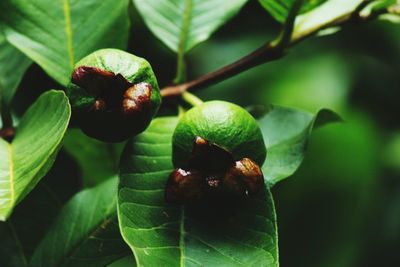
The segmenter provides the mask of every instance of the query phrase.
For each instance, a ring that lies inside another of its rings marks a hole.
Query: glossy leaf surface
[[[209,38],[211,34],[224,24],[236,14],[248,0],[232,0],[228,2],[224,0],[154,0],[150,1],[146,0],[133,0],[137,8],[145,22],[154,35],[172,50],[176,52],[179,50],[186,52],[199,43]]]
[[[109,0],[98,1],[94,0],[76,1],[68,0],[52,1],[42,0],[29,1],[23,0],[2,0],[0,4],[0,19],[4,24],[4,32],[6,39],[44,69],[50,76],[63,85],[68,83],[75,63],[88,54],[98,49],[107,47],[126,48],[129,30],[128,9],[128,0],[113,1]]]
[[[267,189],[257,198],[247,201],[234,203],[230,206],[200,206],[195,208],[170,205],[166,204],[164,198],[164,189],[167,178],[172,169],[171,156],[171,139],[173,131],[177,122],[177,118],[161,118],[154,120],[145,132],[129,141],[122,157],[120,179],[118,194],[118,208],[121,232],[124,238],[134,253],[138,266],[278,266],[276,222],[274,206],[271,194]]]
[[[265,116],[258,120],[267,146],[267,159],[262,169],[267,184],[272,185],[292,175],[297,170],[304,158],[306,152],[308,140],[310,136],[311,132],[314,127],[318,127],[330,122],[341,121],[340,117],[335,113],[329,110],[322,110],[315,115],[314,114],[297,110],[278,106],[274,106]]]

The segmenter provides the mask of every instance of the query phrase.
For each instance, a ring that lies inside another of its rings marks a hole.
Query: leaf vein
[[[70,5],[69,0],[63,0],[63,5],[65,24],[65,29],[67,40],[67,46],[69,58],[69,61],[71,69],[74,67],[74,62],[75,64],[74,57],[73,38],[73,36],[71,24],[71,16]]]

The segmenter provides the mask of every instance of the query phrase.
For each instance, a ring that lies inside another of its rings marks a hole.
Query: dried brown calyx
[[[16,129],[13,127],[9,127],[1,129],[0,130],[0,137],[9,142],[11,142],[13,138],[14,138],[16,133]]]
[[[201,190],[203,181],[202,182],[203,178],[201,174],[195,171],[191,172],[192,171],[186,171],[182,169],[178,168],[173,171],[170,176],[166,186],[165,193],[166,198],[168,202],[173,203],[178,203],[182,201],[182,199],[189,199],[193,201],[200,201],[203,196],[203,191]]]
[[[147,83],[143,83],[133,84],[126,79],[120,74],[116,74],[112,72],[93,67],[85,66],[81,66],[74,70],[72,77],[72,82],[80,87],[85,89],[88,93],[96,98],[95,102],[93,103],[92,110],[99,112],[114,112],[121,113],[128,116],[136,114],[141,111],[151,108],[151,104],[152,86]]]
[[[123,110],[125,114],[129,114],[141,111],[144,109],[149,107],[152,90],[152,88],[150,84],[146,83],[140,83],[132,86],[126,90],[123,96],[123,100],[122,104],[123,106]]]
[[[165,190],[165,198],[168,203],[183,204],[197,203],[205,198],[210,199],[219,198],[240,197],[246,197],[255,195],[261,191],[264,185],[264,180],[262,172],[259,166],[249,158],[245,158],[235,161],[233,156],[230,152],[219,146],[208,141],[201,137],[196,137],[193,144],[192,156],[189,160],[189,167],[187,171],[180,168],[175,169],[170,175],[167,182]]]

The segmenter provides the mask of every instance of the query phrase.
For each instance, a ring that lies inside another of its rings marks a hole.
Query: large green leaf
[[[13,209],[35,186],[50,168],[54,161],[63,137],[68,125],[71,111],[67,98],[63,92],[53,90],[43,94],[28,110],[24,115],[17,129],[16,135],[11,144],[0,138],[0,220],[5,220],[11,213]]]
[[[24,73],[31,63],[31,61],[22,53],[10,44],[6,39],[2,33],[0,28],[0,104],[8,104],[11,100]]]
[[[182,51],[186,52],[199,43],[208,39],[210,35],[235,15],[248,0],[232,0],[228,2],[224,0],[154,0],[150,1],[146,0],[133,0],[137,8],[147,25],[154,34],[173,51]]]
[[[82,191],[73,197],[63,208],[48,233],[39,245],[32,258],[30,266],[44,266],[48,267],[61,266],[71,266],[75,267],[84,266],[103,266],[125,255],[129,254],[129,249],[123,241],[120,235],[117,220],[117,178],[114,177],[96,187]]]
[[[171,161],[171,142],[172,134],[177,122],[177,118],[161,118],[153,120],[150,126],[145,132],[129,141],[122,156],[120,179],[118,194],[118,213],[121,232],[125,240],[131,248],[135,256],[138,266],[278,266],[278,256],[276,218],[272,196],[267,188],[263,195],[256,199],[227,207],[223,210],[215,210],[211,207],[185,208],[179,206],[167,205],[164,200],[164,188],[168,175],[173,169]]]
[[[343,18],[345,18],[351,14],[364,0],[305,0],[300,13],[303,13],[296,18],[294,31],[292,39],[298,39],[311,33],[320,28],[324,28],[330,24]],[[286,20],[290,9],[295,0],[259,0],[262,6],[277,20],[282,23]],[[381,3],[387,5],[386,0],[383,1],[386,3]]]
[[[285,22],[286,19],[289,13],[291,7],[296,0],[259,0],[259,1],[264,8],[278,21],[282,23]],[[304,0],[304,2],[300,12],[303,13],[308,11],[329,0]]]
[[[308,12],[297,17],[293,34],[292,39],[298,39],[311,33],[315,31],[315,29],[323,28],[329,25],[333,22],[337,21],[350,15],[364,0],[330,0],[312,10]]]
[[[120,154],[124,144],[118,144],[104,143],[89,137],[82,133],[82,131],[78,129],[71,129],[68,130],[64,140],[64,148],[78,163],[81,169],[83,182],[84,186],[91,186],[96,185],[104,181],[110,177],[118,175],[118,170]]]
[[[100,1],[94,0],[77,1],[67,0],[50,1],[46,0],[1,0],[0,5],[0,18],[4,23],[4,32],[9,42],[18,48],[39,65],[52,77],[63,85],[68,83],[74,65],[78,60],[97,49],[107,47],[126,48],[129,30],[128,9],[128,0],[104,0]]]
[[[265,116],[258,120],[267,146],[267,158],[263,168],[264,177],[266,181],[270,186],[290,176],[298,169],[304,158],[307,146],[308,139],[314,126],[319,127],[331,122],[340,121],[340,117],[335,113],[329,110],[324,109],[315,114],[310,113],[284,107],[274,106]]]

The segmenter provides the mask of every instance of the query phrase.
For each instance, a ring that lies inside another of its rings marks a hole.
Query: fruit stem
[[[2,123],[2,128],[8,128],[13,126],[12,115],[11,117],[10,107],[3,98],[1,85],[0,86],[0,111]]]
[[[199,98],[193,94],[192,94],[188,92],[184,92],[182,95],[182,99],[189,104],[193,106],[198,106],[204,103],[203,102],[200,98]]]

